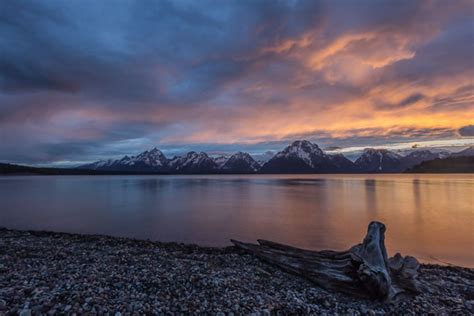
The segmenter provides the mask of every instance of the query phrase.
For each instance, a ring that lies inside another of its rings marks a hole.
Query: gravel
[[[299,277],[283,272],[233,248],[210,248],[174,243],[164,243],[103,236],[42,232],[29,232],[0,229],[0,315],[106,314],[110,315],[167,314],[185,315],[189,314],[238,315],[334,314],[353,315],[410,314],[454,314],[463,315],[474,314],[474,269],[433,265],[421,265],[419,278],[426,290],[415,298],[402,302],[389,304],[354,298],[338,293],[329,292]]]

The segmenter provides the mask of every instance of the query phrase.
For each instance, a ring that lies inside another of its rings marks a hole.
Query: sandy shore
[[[201,313],[225,315],[253,314],[259,315],[282,314],[333,314],[372,315],[389,313],[398,314],[454,314],[465,315],[474,313],[474,269],[433,265],[422,265],[420,269],[421,284],[430,284],[431,292],[427,291],[413,299],[399,304],[387,304],[354,298],[326,291],[296,276],[285,273],[231,247],[221,249],[171,243],[163,243],[102,236],[88,236],[72,234],[41,232],[29,232],[0,229],[0,315],[69,314],[107,314],[111,315],[128,314],[180,314]]]

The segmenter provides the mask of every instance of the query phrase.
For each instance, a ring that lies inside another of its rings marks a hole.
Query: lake
[[[0,176],[0,226],[15,229],[46,230],[53,231],[121,236],[162,241],[172,241],[214,246],[227,246],[230,238],[253,242],[259,238],[272,240],[310,249],[345,249],[361,241],[371,220],[378,220],[387,224],[386,243],[390,255],[399,252],[416,256],[420,261],[438,263],[445,262],[474,268],[474,175],[204,175],[190,176]]]

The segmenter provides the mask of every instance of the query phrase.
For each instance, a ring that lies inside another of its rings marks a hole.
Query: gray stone
[[[29,309],[24,309],[20,311],[19,316],[31,316],[31,310]]]

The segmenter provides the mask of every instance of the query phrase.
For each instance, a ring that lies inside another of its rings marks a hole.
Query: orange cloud
[[[328,81],[332,83],[341,82],[347,82],[353,84],[358,84],[365,80],[377,70],[402,60],[415,58],[416,52],[410,48],[411,39],[404,35],[396,33],[371,31],[371,32],[348,34],[343,35],[313,51],[308,54],[305,62],[307,66],[314,71],[321,72]]]

